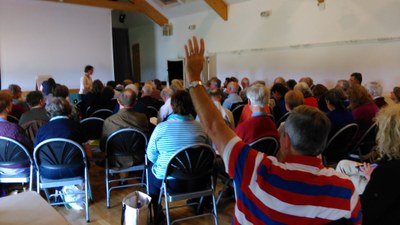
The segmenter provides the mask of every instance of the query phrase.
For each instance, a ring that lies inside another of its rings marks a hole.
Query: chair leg
[[[106,188],[106,207],[109,208],[110,208],[110,196],[109,183],[108,170],[104,170],[106,171],[105,174],[106,182],[105,180]]]
[[[87,168],[85,166],[85,180],[84,184],[85,192],[85,208],[86,218],[86,222],[88,223],[90,222],[89,205],[89,192],[91,196],[91,193],[89,179]]]

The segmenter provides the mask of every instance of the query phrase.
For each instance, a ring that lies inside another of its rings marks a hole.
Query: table
[[[0,199],[0,224],[19,225],[48,225],[52,224],[57,225],[69,225],[69,223],[50,205],[36,192],[24,192],[19,194],[7,196]]]

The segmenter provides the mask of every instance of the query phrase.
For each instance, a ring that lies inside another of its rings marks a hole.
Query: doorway
[[[170,85],[172,83],[170,82],[174,79],[178,79],[183,80],[183,60],[179,60],[175,61],[168,60],[167,62],[168,74],[168,81]]]
[[[140,60],[140,47],[138,43],[132,45],[132,56],[133,74],[133,81],[135,82],[139,82],[141,81],[141,77]]]
[[[132,72],[131,58],[129,44],[129,38],[128,29],[114,28],[112,29],[113,45],[114,70],[114,78],[117,83],[122,83],[123,80],[129,79],[133,79]]]

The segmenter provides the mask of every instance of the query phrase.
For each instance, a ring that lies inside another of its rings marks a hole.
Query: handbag
[[[151,197],[148,195],[144,193],[139,191],[136,191],[129,194],[123,199],[122,204],[121,225],[143,225],[147,224],[148,215],[149,209],[149,204],[151,201]]]

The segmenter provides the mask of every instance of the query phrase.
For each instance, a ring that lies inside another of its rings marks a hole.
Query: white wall
[[[58,83],[64,84],[71,88],[79,88],[79,80],[83,74],[84,66],[91,63],[95,68],[93,79],[99,79],[104,82],[114,79],[113,70],[111,20],[111,11],[97,8],[32,0],[0,0],[0,42],[1,88],[5,88],[11,83],[17,83],[26,91],[35,89],[35,76],[40,75],[52,75]]]
[[[322,83],[332,87],[338,79],[348,79],[350,73],[357,71],[363,73],[365,82],[377,80],[383,82],[384,90],[387,95],[394,85],[400,85],[400,80],[397,79],[400,59],[400,31],[397,24],[400,19],[400,1],[396,0],[344,0],[326,1],[326,8],[322,12],[317,6],[317,1],[305,0],[252,0],[229,6],[229,21],[223,21],[213,10],[179,18],[169,19],[173,26],[173,37],[163,37],[159,26],[156,30],[156,72],[160,79],[166,75],[166,60],[184,57],[183,46],[189,37],[196,35],[205,39],[207,53],[216,55],[216,73],[221,79],[234,75],[238,77],[249,76],[252,80],[263,79],[270,84],[276,76],[283,76],[296,79],[305,75],[313,77],[316,83]],[[268,18],[260,18],[260,11],[272,10],[272,15]],[[193,32],[187,28],[190,24],[195,24],[197,28]]]

